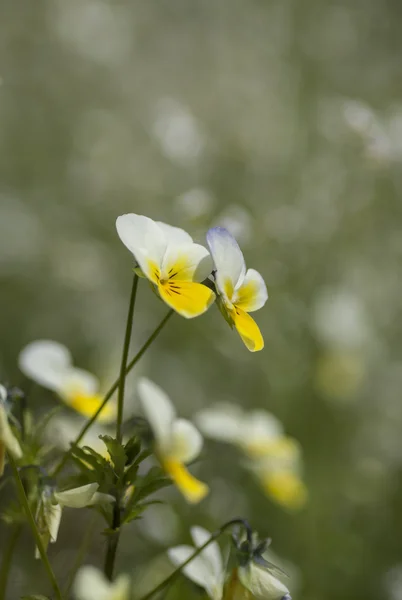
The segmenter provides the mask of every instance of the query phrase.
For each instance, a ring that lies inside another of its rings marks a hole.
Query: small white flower
[[[241,567],[238,568],[238,577],[241,583],[251,594],[251,600],[291,600],[290,594],[288,588],[280,581],[269,572],[269,570],[250,561],[247,566]]]
[[[49,542],[55,543],[57,539],[61,520],[63,507],[78,508],[82,508],[98,504],[111,503],[115,501],[114,497],[108,494],[100,493],[97,491],[99,487],[99,483],[93,483],[61,492],[55,491],[48,487],[44,488],[37,508],[36,519],[45,549]],[[36,558],[40,558],[38,548],[35,553]]]
[[[227,318],[235,327],[249,351],[260,351],[264,346],[264,341],[260,331],[255,321],[248,313],[255,311],[263,307],[268,298],[267,288],[261,275],[254,269],[246,269],[245,261],[240,248],[235,239],[225,228],[216,227],[209,230],[207,234],[207,240],[216,269],[215,278],[216,286],[220,297],[222,309],[226,312]]]
[[[186,566],[183,569],[184,574],[191,580],[203,588],[212,600],[221,600],[223,595],[223,589],[225,577],[225,570],[223,565],[223,561],[219,545],[215,541],[210,543],[207,547]],[[211,536],[210,532],[198,526],[193,526],[190,531],[195,547],[185,545],[177,546],[168,550],[168,555],[170,559],[177,567],[190,558],[197,548],[205,544]]]
[[[20,445],[9,424],[5,405],[7,397],[7,392],[4,386],[0,385],[0,476],[4,474],[5,456],[6,451],[10,452],[14,458],[19,459],[22,457],[22,451]]]
[[[214,292],[208,287],[200,283],[212,273],[212,261],[207,249],[200,245],[194,243],[190,235],[183,230],[160,222],[156,222],[147,217],[134,214],[127,214],[118,217],[116,224],[118,234],[122,242],[132,253],[143,273],[157,288],[160,296],[168,305],[185,318],[192,318],[200,315],[207,310],[215,298]]]
[[[164,469],[182,493],[188,502],[199,502],[208,492],[208,487],[190,474],[184,466],[199,456],[203,443],[203,439],[200,433],[190,421],[177,418],[175,410],[169,398],[161,388],[146,378],[141,378],[138,385],[138,389],[141,403],[155,438],[155,451]]]
[[[130,579],[128,575],[121,574],[114,582],[109,582],[101,571],[92,566],[84,566],[79,571],[76,577],[73,590],[76,600],[129,600],[130,596]]]
[[[103,398],[99,391],[99,379],[91,373],[73,366],[71,354],[65,346],[57,342],[48,340],[37,340],[27,345],[21,352],[19,356],[19,368],[25,375],[44,387],[53,391],[70,407],[87,417],[91,417],[98,408],[102,402]],[[108,421],[114,418],[114,411],[110,405],[105,406],[99,416],[100,420]]]
[[[284,437],[283,427],[280,421],[273,415],[267,411],[263,410],[244,411],[241,407],[228,403],[222,403],[200,411],[195,417],[195,421],[203,434],[215,439],[236,445],[252,458],[265,455],[275,454],[278,449],[278,444]]]

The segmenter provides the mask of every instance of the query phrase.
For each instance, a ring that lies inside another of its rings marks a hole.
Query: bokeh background
[[[188,540],[188,527],[196,522],[212,529],[233,516],[244,515],[261,534],[273,536],[273,548],[293,577],[293,597],[299,600],[402,600],[402,334],[401,330],[402,260],[402,149],[401,6],[399,2],[306,0],[115,0],[2,0],[0,8],[0,365],[1,381],[21,384],[16,361],[19,350],[32,339],[49,338],[68,344],[78,365],[91,369],[110,382],[117,373],[130,287],[132,260],[115,233],[115,217],[128,211],[143,214],[186,228],[201,243],[209,226],[220,223],[232,230],[241,244],[248,263],[263,273],[270,293],[269,303],[256,316],[266,339],[264,352],[250,355],[215,308],[191,323],[175,316],[145,359],[140,369],[167,390],[184,417],[221,399],[272,411],[302,446],[309,504],[297,513],[287,512],[264,496],[231,447],[208,444],[197,473],[211,485],[211,495],[196,508],[188,507],[174,490],[167,491],[168,507],[157,507],[124,531],[118,569],[136,573],[146,587],[171,571],[165,556],[166,547]],[[18,546],[9,585],[9,600],[26,593],[46,593],[49,587],[41,566],[33,560],[33,542],[27,530]],[[57,545],[49,553],[62,582],[89,515],[66,511]],[[140,289],[132,349],[142,344],[166,310],[144,283]],[[102,565],[104,541],[99,528],[94,534],[87,562]],[[199,591],[183,581],[170,592],[170,598],[200,598]],[[38,411],[55,403],[50,395],[35,393]],[[11,495],[2,489],[0,503],[3,509]],[[6,531],[1,526],[0,549],[5,547]]]

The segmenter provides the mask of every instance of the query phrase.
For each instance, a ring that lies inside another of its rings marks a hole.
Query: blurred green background
[[[135,571],[148,587],[170,571],[164,549],[188,539],[188,527],[196,522],[212,529],[233,516],[245,516],[262,535],[273,536],[273,548],[293,575],[292,596],[299,600],[402,600],[402,358],[401,304],[402,284],[402,150],[401,3],[393,1],[208,0],[2,0],[0,8],[0,189],[1,381],[19,385],[22,380],[15,361],[21,347],[35,338],[51,338],[68,345],[77,365],[91,369],[109,382],[117,375],[131,280],[132,259],[115,232],[115,217],[131,211],[186,228],[202,244],[208,227],[219,223],[235,233],[249,265],[263,273],[271,298],[256,317],[265,337],[265,351],[250,355],[213,306],[207,314],[191,322],[175,316],[142,363],[141,370],[165,388],[184,417],[221,399],[271,410],[302,445],[310,502],[300,513],[290,514],[268,500],[242,466],[233,448],[209,443],[197,473],[212,486],[210,496],[196,508],[187,506],[175,490],[167,491],[168,507],[151,509],[142,522],[133,522],[123,534],[118,570]],[[42,566],[33,559],[33,542],[28,530],[19,543],[10,579],[8,599],[49,590]],[[58,543],[50,549],[51,560],[63,582],[88,518],[88,512],[65,511]],[[166,312],[144,282],[140,289],[132,348],[139,346]],[[102,565],[105,542],[100,533],[95,534],[87,562]],[[196,598],[201,596],[190,584],[181,581],[168,598]],[[39,409],[52,404],[49,394],[34,394]],[[0,549],[5,547],[6,531],[0,526]],[[4,508],[10,493],[2,489],[0,503]]]

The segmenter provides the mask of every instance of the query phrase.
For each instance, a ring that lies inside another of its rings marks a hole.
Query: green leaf
[[[21,597],[21,600],[50,600],[49,597],[48,597],[41,595],[27,595],[29,596],[25,596]]]
[[[124,446],[114,438],[110,437],[112,436],[105,435],[100,436],[100,438],[105,444],[108,451],[115,470],[116,474],[119,478],[123,476],[125,466],[127,462],[127,457]]]
[[[141,450],[141,441],[137,436],[133,436],[125,445],[124,449],[126,454],[127,460],[126,465],[131,465],[140,452]]]
[[[123,485],[128,486],[136,483],[137,475],[139,467],[140,466],[136,464],[132,464],[126,471],[124,475],[123,481]]]

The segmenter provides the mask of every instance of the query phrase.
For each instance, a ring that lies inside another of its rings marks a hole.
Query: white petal
[[[116,224],[117,232],[121,240],[124,244],[133,254],[137,262],[146,276],[154,281],[152,274],[152,263],[160,268],[163,256],[167,247],[167,238],[164,229],[150,218],[134,214],[125,214],[117,218]]]
[[[71,364],[71,355],[68,349],[63,345],[53,341],[47,340],[38,340],[27,345],[20,353],[18,360],[20,370],[28,377],[32,379],[37,383],[58,393],[66,371]]]
[[[93,497],[99,486],[98,482],[85,485],[62,492],[55,492],[54,495],[55,500],[60,504],[64,506],[75,508],[82,508],[89,505]]]
[[[115,497],[109,494],[97,492],[95,492],[87,506],[92,506],[98,504],[112,503],[115,502]]]
[[[47,509],[48,511],[47,518],[47,522],[50,538],[51,543],[56,543],[62,515],[62,507],[58,504],[54,505],[50,504]]]
[[[111,585],[100,570],[92,566],[84,566],[79,571],[76,577],[74,585],[74,595],[77,600],[110,600],[111,595],[110,592]]]
[[[214,575],[215,587],[221,585],[223,578],[223,570],[222,557],[218,542],[212,542],[202,551],[201,555],[210,566],[211,571]],[[207,530],[198,526],[191,527],[191,535],[196,547],[200,547],[206,543],[211,537],[211,533]]]
[[[258,310],[264,306],[268,298],[268,294],[266,285],[260,273],[253,269],[248,269],[244,279],[240,286],[236,289],[232,299],[233,304],[247,312],[252,312]]]
[[[158,446],[161,452],[166,452],[169,448],[171,440],[172,425],[175,418],[175,410],[167,394],[158,386],[147,378],[143,377],[138,381],[138,391],[143,410],[154,434]]]
[[[207,234],[207,240],[217,271],[215,278],[218,289],[230,301],[236,287],[242,285],[246,270],[244,258],[241,250],[234,237],[225,229],[221,227],[216,227],[209,230]]]
[[[168,245],[174,245],[191,244],[193,241],[191,236],[187,232],[180,228],[169,225],[159,221],[156,221],[157,225],[161,228],[164,234]]]
[[[186,566],[182,570],[188,578],[206,590],[215,580],[214,573],[211,571],[209,563],[204,560],[201,555],[198,555]],[[184,562],[195,552],[195,548],[183,545],[172,548],[168,550],[168,554],[169,558],[176,566],[180,566]]]
[[[22,457],[22,451],[20,445],[11,428],[9,424],[7,415],[4,407],[0,402],[0,440],[4,445],[7,451],[11,453],[13,457],[18,459]]]
[[[91,396],[97,394],[99,387],[99,381],[97,377],[88,371],[73,367],[71,367],[65,371],[63,376],[60,379],[60,386],[58,393],[67,401],[77,395],[86,395]]]
[[[238,570],[240,582],[252,593],[254,600],[282,600],[282,598],[290,598],[288,588],[276,578],[270,574],[268,570],[253,563],[251,563],[246,567],[240,567]]]
[[[162,264],[162,279],[166,279],[201,282],[207,278],[212,273],[213,267],[212,259],[207,249],[201,245],[192,243],[193,244],[169,245],[165,253]]]
[[[169,457],[185,464],[189,463],[196,458],[200,454],[203,444],[203,439],[200,433],[190,421],[183,419],[176,419],[172,425],[171,440],[169,451]]]
[[[231,443],[237,443],[241,440],[242,434],[242,430],[245,420],[245,416],[240,407],[226,403],[221,403],[197,413],[194,419],[197,425],[203,434],[214,439]]]
[[[7,398],[7,391],[5,387],[4,386],[0,384],[0,402],[5,402]]]
[[[243,434],[246,441],[255,442],[255,443],[274,440],[283,434],[283,424],[274,415],[263,410],[253,410],[246,418],[244,422]]]

